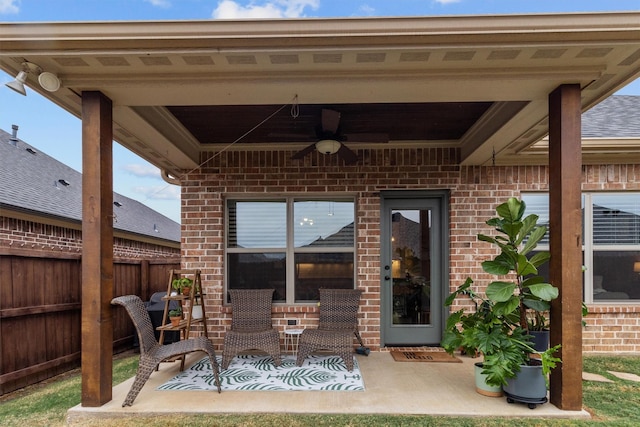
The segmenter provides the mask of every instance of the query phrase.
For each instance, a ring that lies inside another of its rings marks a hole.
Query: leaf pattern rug
[[[354,368],[352,372],[348,371],[342,359],[337,356],[309,356],[301,367],[295,366],[295,356],[283,355],[281,367],[276,367],[273,363],[271,357],[264,355],[244,355],[235,357],[227,370],[220,371],[221,390],[288,391],[317,391],[321,390],[342,391],[364,391],[364,384],[357,360],[354,357]],[[157,388],[159,390],[215,390],[213,375],[208,357],[204,357],[188,369],[180,373],[167,382]],[[218,364],[222,359],[218,357]]]

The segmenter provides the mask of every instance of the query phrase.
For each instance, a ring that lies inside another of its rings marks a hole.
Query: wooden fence
[[[79,366],[81,345],[81,255],[77,254],[43,253],[36,255],[13,251],[0,251],[0,395],[31,385]],[[170,269],[180,268],[180,259],[143,260],[139,259],[115,259],[114,264],[114,295],[136,294],[146,301],[156,291],[166,291]],[[131,347],[134,331],[132,323],[124,310],[114,309],[113,325],[114,335],[114,352]]]

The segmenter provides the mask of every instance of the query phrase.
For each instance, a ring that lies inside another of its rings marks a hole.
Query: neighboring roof
[[[582,114],[581,120],[582,154],[582,164],[629,164],[638,163],[638,157],[640,153],[640,96],[615,95],[608,98]],[[548,156],[549,139],[548,136],[520,153],[521,162],[526,162],[536,164],[545,163]]]
[[[626,96],[619,95],[609,97],[582,115],[582,138],[636,138],[640,139],[640,96]]]
[[[462,165],[519,164],[528,147],[548,134],[549,93],[564,84],[580,85],[582,112],[589,109],[640,76],[640,11],[591,13],[317,19],[0,23],[0,69],[16,76],[26,60],[61,78],[63,87],[52,93],[41,88],[34,73],[29,73],[26,86],[80,118],[83,91],[99,91],[113,101],[114,140],[174,176],[198,167],[204,154],[224,150],[252,151],[291,150],[291,154],[310,145],[321,107],[343,112],[340,122],[349,133],[389,133],[389,148],[459,147]],[[625,157],[622,161],[639,161],[639,151]],[[358,146],[362,150],[381,147],[365,143]],[[544,153],[534,161],[545,161]]]
[[[12,141],[12,135],[0,128],[0,208],[16,210],[35,215],[62,220],[70,220],[81,224],[82,218],[82,174],[20,140]],[[114,229],[168,241],[180,242],[180,224],[168,218],[139,202],[114,192]],[[116,207],[116,202],[121,205]]]

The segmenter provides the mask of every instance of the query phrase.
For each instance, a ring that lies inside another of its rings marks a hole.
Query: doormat
[[[453,363],[461,363],[461,360],[445,352],[439,351],[404,351],[392,350],[391,354],[394,360],[400,362],[430,362]]]
[[[234,357],[228,369],[220,371],[221,391],[241,390],[254,391],[364,391],[364,384],[357,360],[354,358],[354,370],[349,372],[341,357],[335,356],[308,356],[301,367],[295,365],[295,356],[282,355],[282,365],[276,368],[270,356],[262,355],[243,355]],[[207,391],[216,389],[209,359],[205,357],[167,382],[156,388],[160,390],[200,390]],[[218,363],[221,364],[221,357],[218,357]]]

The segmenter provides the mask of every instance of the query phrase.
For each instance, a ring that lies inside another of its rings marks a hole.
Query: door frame
[[[445,310],[444,301],[450,292],[449,285],[450,272],[449,268],[450,248],[449,217],[450,191],[446,189],[438,190],[386,190],[380,191],[380,234],[381,238],[380,245],[380,346],[386,346],[387,337],[385,337],[386,324],[392,321],[393,311],[385,296],[385,287],[390,286],[385,278],[390,272],[385,270],[384,257],[386,252],[390,252],[389,242],[385,242],[383,238],[387,232],[384,228],[389,218],[385,218],[385,200],[398,200],[429,199],[438,201],[440,221],[439,227],[440,239],[438,243],[434,244],[433,250],[440,251],[440,260],[431,267],[439,269],[440,275],[440,301],[435,302],[441,306],[440,314],[441,336],[449,314],[448,310]]]

